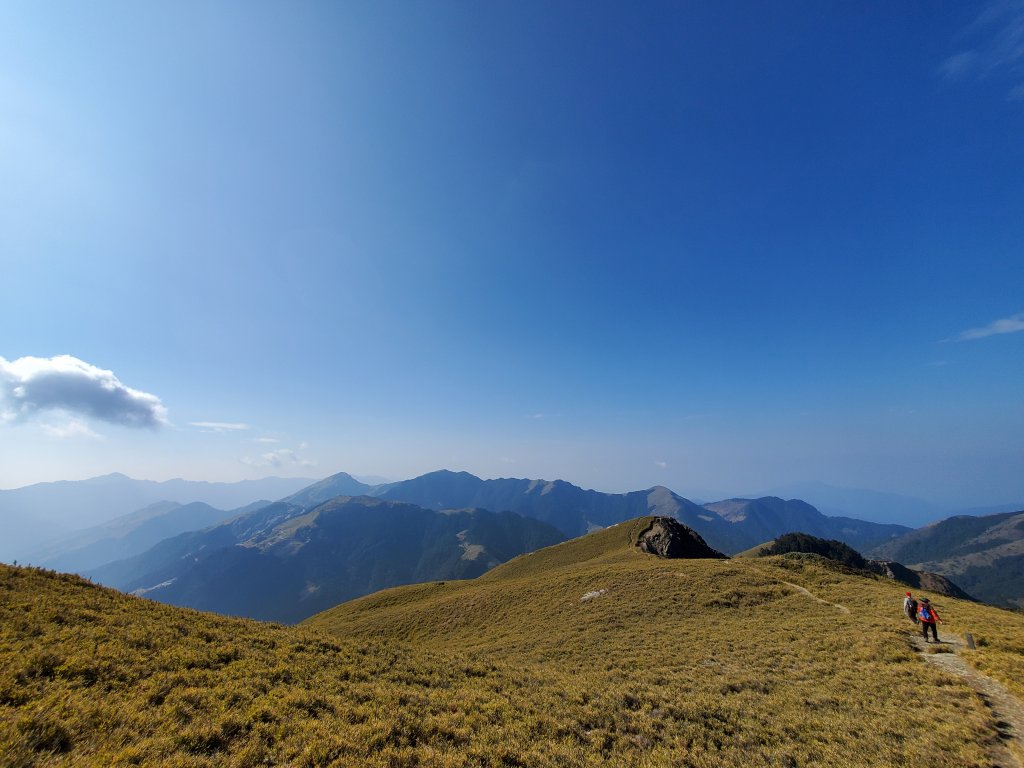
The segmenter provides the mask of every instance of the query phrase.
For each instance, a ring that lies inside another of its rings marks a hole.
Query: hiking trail
[[[991,751],[995,766],[1024,768],[1024,704],[1000,683],[976,669],[961,656],[960,652],[965,646],[962,638],[947,635],[938,645],[926,643],[918,633],[912,637],[913,647],[928,662],[960,678],[976,692],[990,711],[995,722],[998,739]],[[932,648],[953,648],[952,652],[927,652]]]
[[[850,610],[847,607],[840,604],[832,603],[817,596],[802,586],[786,581],[780,582],[794,589],[798,592],[818,602],[835,608],[846,614],[850,614]]]

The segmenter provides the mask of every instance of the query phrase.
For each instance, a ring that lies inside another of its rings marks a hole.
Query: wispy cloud
[[[259,438],[254,438],[253,442],[267,444],[275,444],[281,442],[277,438],[267,437],[257,437]]]
[[[85,438],[95,440],[103,440],[103,436],[92,430],[84,421],[77,419],[72,419],[63,424],[45,424],[40,425],[43,431],[48,435],[54,438],[61,439]]]
[[[951,80],[961,80],[969,76],[974,68],[978,57],[976,53],[972,51],[965,51],[954,55],[945,60],[940,66],[940,70],[944,76]]]
[[[1012,316],[994,321],[985,327],[968,329],[944,341],[967,341],[980,339],[995,335],[1012,333],[1024,331],[1024,313],[1019,313]]]
[[[1024,0],[993,0],[987,4],[979,15],[964,31],[964,38],[972,42],[972,46],[951,55],[940,65],[939,71],[948,80],[961,82],[999,76],[1012,82],[1008,89],[1007,98],[1013,100],[1024,98]]]
[[[25,421],[43,411],[59,411],[130,427],[157,428],[167,424],[167,410],[157,396],[125,386],[111,371],[102,369],[69,355],[50,358],[24,357],[10,362],[0,356],[0,422]]]
[[[267,467],[280,468],[289,466],[316,467],[316,462],[301,456],[291,449],[283,448],[273,451],[267,452],[256,458],[246,457],[241,460],[245,464],[256,467]]]
[[[200,429],[206,432],[216,432],[220,433],[224,432],[248,430],[250,428],[248,424],[241,423],[211,422],[190,422],[189,425]]]
[[[667,462],[663,461],[655,461],[654,464],[658,467],[662,469],[666,469],[667,467]]]

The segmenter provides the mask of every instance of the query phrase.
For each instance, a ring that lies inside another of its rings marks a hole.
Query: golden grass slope
[[[881,766],[918,764],[923,758],[959,766],[991,766],[992,716],[972,690],[913,654],[900,613],[901,591],[888,582],[851,575],[810,556],[788,556],[755,561],[659,560],[632,547],[641,520],[513,560],[477,580],[397,588],[337,607],[296,628],[218,617],[129,597],[68,576],[0,565],[0,765],[339,766]],[[985,643],[973,660],[1006,682],[1024,679],[1024,617],[1007,612],[941,598],[946,631],[970,629]],[[800,593],[786,581],[851,610],[846,614]]]
[[[975,693],[920,662],[908,640],[913,627],[901,614],[903,588],[887,580],[859,575],[815,556],[794,555],[756,560],[659,560],[630,546],[645,521],[633,521],[511,561],[472,582],[451,582],[390,590],[336,607],[307,623],[345,637],[393,637],[422,648],[465,652],[496,665],[513,665],[538,682],[538,697],[552,695],[549,711],[576,737],[624,765],[644,758],[654,765],[910,765],[926,754],[961,765],[990,765],[989,748],[997,737],[994,722]],[[970,660],[1024,696],[1024,616],[932,594],[946,622],[943,633],[971,631],[986,644]],[[810,590],[811,598],[789,584]],[[848,615],[829,603],[848,607]]]

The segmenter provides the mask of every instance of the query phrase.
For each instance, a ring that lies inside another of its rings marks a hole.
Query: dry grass
[[[901,589],[881,580],[850,575],[813,557],[787,556],[756,561],[663,561],[630,548],[632,526],[624,524],[591,537],[517,559],[476,581],[420,585],[388,591],[340,606],[295,629],[217,617],[130,598],[86,583],[33,570],[0,567],[0,763],[6,765],[591,766],[911,765],[923,755],[957,766],[988,766],[987,741],[995,737],[990,715],[970,689],[915,657],[908,640],[910,625],[901,619]],[[947,630],[969,627],[987,643],[975,655],[996,670],[1015,670],[1024,623],[1016,614],[940,599]],[[797,592],[782,582],[798,583],[823,599],[850,607],[848,615]]]

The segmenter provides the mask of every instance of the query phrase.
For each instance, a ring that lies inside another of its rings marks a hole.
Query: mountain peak
[[[133,480],[128,476],[119,472],[115,472],[91,478],[85,481],[86,482],[94,484],[100,484],[112,482],[120,482]]]
[[[447,469],[440,469],[421,475],[414,479],[435,478],[456,478],[465,479],[480,480],[482,479],[466,471],[454,471]]]

